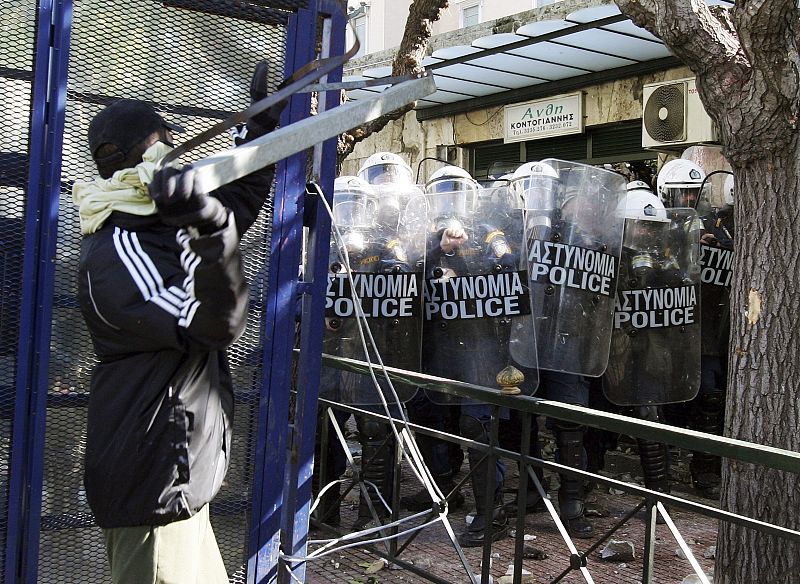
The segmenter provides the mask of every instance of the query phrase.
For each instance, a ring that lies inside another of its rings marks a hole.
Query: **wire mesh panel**
[[[89,122],[104,106],[121,97],[149,101],[167,119],[183,126],[188,134],[175,136],[177,143],[249,104],[249,78],[257,62],[266,58],[272,64],[271,89],[282,79],[286,20],[254,16],[245,20],[223,10],[207,11],[209,1],[179,2],[148,0],[75,0],[69,66],[68,98],[65,123],[51,351],[38,582],[110,582],[101,531],[93,523],[82,483],[86,412],[93,359],[92,346],[77,304],[77,279],[80,239],[78,210],[71,202],[71,186],[75,179],[90,179],[96,174],[85,139]],[[261,348],[259,334],[262,325],[264,281],[268,267],[270,210],[268,207],[243,241],[246,275],[252,283],[251,303],[246,332],[229,353],[237,397],[231,467],[224,485],[211,507],[214,529],[230,575],[236,574],[233,581],[243,581],[254,441]],[[232,146],[230,137],[222,136],[194,152],[184,161]],[[277,9],[293,8],[296,3],[276,2]],[[273,4],[266,2],[250,2],[267,9]]]
[[[19,338],[24,234],[25,191],[28,172],[30,119],[37,7],[35,0],[21,0],[0,5],[0,20],[3,24],[0,36],[0,108],[4,121],[0,139],[0,544],[5,551],[8,532],[8,489],[10,464],[12,421],[15,404],[16,351]],[[0,575],[5,573],[5,555],[0,553]]]

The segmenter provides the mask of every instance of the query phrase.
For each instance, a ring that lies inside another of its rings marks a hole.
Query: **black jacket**
[[[84,479],[88,500],[99,526],[107,528],[141,525],[162,525],[191,516],[216,495],[229,466],[233,409],[233,388],[224,350],[245,330],[248,290],[242,271],[239,244],[240,236],[254,221],[269,192],[273,174],[271,168],[250,175],[212,193],[230,210],[227,225],[214,234],[193,238],[185,230],[163,225],[157,215],[144,217],[114,212],[99,231],[83,238],[79,274],[79,300],[99,362],[92,376],[88,416]]]

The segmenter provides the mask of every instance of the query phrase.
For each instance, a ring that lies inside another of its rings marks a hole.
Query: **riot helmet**
[[[432,195],[428,197],[430,209],[435,217],[466,217],[471,215],[474,210],[478,194],[479,185],[466,170],[456,166],[444,166],[432,174],[425,187],[426,194]]]
[[[648,193],[652,195],[653,193],[651,187],[645,182],[641,180],[635,180],[630,182],[626,186],[626,192],[630,193],[639,191]]]
[[[728,174],[724,182],[723,191],[723,197],[725,206],[733,206],[734,202],[734,195],[735,179],[733,174]]]
[[[692,161],[681,159],[676,159],[668,162],[663,166],[657,177],[657,185],[658,195],[663,204],[668,207],[688,207],[695,208],[700,198],[700,189],[703,184],[706,174],[701,167]]]
[[[511,178],[512,189],[520,196],[526,210],[542,210],[547,211],[561,207],[559,202],[561,186],[558,172],[550,165],[539,162],[529,162],[519,167],[513,174]]]
[[[444,193],[460,191],[468,191],[477,192],[479,184],[472,177],[469,172],[460,167],[449,165],[441,168],[434,172],[426,184],[425,189],[427,193],[432,194]]]
[[[671,223],[663,204],[653,193],[640,189],[633,189],[624,197],[620,201],[617,207],[617,213],[625,218],[623,245],[632,255],[631,261],[634,271],[654,267],[654,259],[652,255],[659,253],[666,233]]]
[[[335,224],[341,228],[365,228],[374,225],[378,201],[373,188],[363,180],[355,176],[339,176],[334,182],[333,214]]]
[[[411,167],[407,164],[403,158],[396,154],[388,152],[378,152],[368,157],[358,171],[358,177],[363,180],[372,185],[382,185],[386,184],[401,185],[413,185],[413,173]]]
[[[505,210],[520,209],[523,204],[520,196],[511,186],[511,181],[514,173],[507,173],[493,180],[486,191],[489,202],[494,206]]]

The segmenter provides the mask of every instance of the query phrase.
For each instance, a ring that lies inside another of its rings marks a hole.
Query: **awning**
[[[620,12],[615,3],[582,9],[569,14],[564,20],[548,20],[532,22],[518,28],[516,32],[489,35],[474,40],[471,44],[441,48],[423,60],[423,65],[435,75],[437,91],[417,104],[418,117],[425,118],[501,103],[503,97],[508,97],[508,102],[523,101],[519,98],[530,88],[536,88],[536,94],[553,95],[583,80],[617,78],[656,68],[674,67],[681,64],[657,37],[637,26]],[[379,78],[391,75],[391,65],[363,70],[361,75],[344,77],[345,81]],[[354,99],[383,90],[384,86],[348,91],[349,98]],[[705,0],[708,5],[733,5],[733,0]]]

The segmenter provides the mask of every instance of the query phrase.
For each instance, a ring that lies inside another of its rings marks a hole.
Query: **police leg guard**
[[[392,499],[395,451],[395,440],[390,434],[391,430],[387,424],[369,419],[360,418],[358,422],[359,438],[362,450],[361,461],[361,477],[369,494],[369,498],[379,518],[388,517],[389,513],[381,498],[390,506]],[[373,519],[368,505],[361,492],[359,506],[358,519],[354,525],[357,529],[361,528]]]
[[[699,394],[696,400],[695,409],[693,419],[693,429],[715,435],[722,435],[724,423],[725,395],[723,391],[716,389]],[[706,498],[718,500],[720,495],[721,469],[721,459],[717,456],[701,452],[693,452],[690,467],[693,485]]]
[[[670,493],[669,474],[669,454],[666,444],[640,438],[637,438],[640,460],[644,477],[645,486],[649,489],[665,493]],[[636,414],[640,419],[657,422],[663,421],[658,406],[644,406],[637,408]]]
[[[590,538],[593,533],[593,526],[585,516],[585,500],[584,479],[576,477],[561,475],[560,479],[559,500],[560,511],[562,520],[569,534],[578,538]],[[583,469],[585,465],[583,438],[585,428],[557,420],[554,426],[558,451],[557,456],[559,463],[572,468]]]
[[[516,410],[512,410],[510,418],[505,427],[508,431],[503,430],[503,433],[509,435],[506,441],[501,440],[502,447],[515,451],[520,447],[521,435],[521,414]],[[527,494],[523,510],[525,514],[545,511],[546,507],[542,498],[538,491],[534,482],[529,473],[525,472],[525,477],[527,481]],[[541,444],[538,437],[538,425],[534,416],[531,422],[531,434],[529,446],[529,454],[536,458],[542,459]],[[545,492],[549,491],[549,481],[546,481],[542,467],[532,465],[528,467],[537,477]],[[516,517],[521,507],[516,496],[514,500],[504,505],[508,518]],[[521,477],[522,471],[522,464],[518,465]],[[501,421],[501,430],[504,425]]]
[[[471,473],[471,485],[475,503],[475,517],[467,529],[458,539],[459,543],[464,547],[478,547],[483,545],[487,536],[487,531],[491,530],[490,541],[496,541],[506,536],[508,526],[508,520],[502,505],[502,484],[496,484],[493,496],[493,509],[489,510],[485,508],[485,501],[486,491],[490,486],[487,479],[487,461],[481,461],[485,453],[475,449],[468,449],[468,457]],[[489,443],[489,434],[484,422],[473,416],[462,414],[459,423],[461,435],[465,438],[485,444]],[[491,522],[487,519],[491,515]]]

